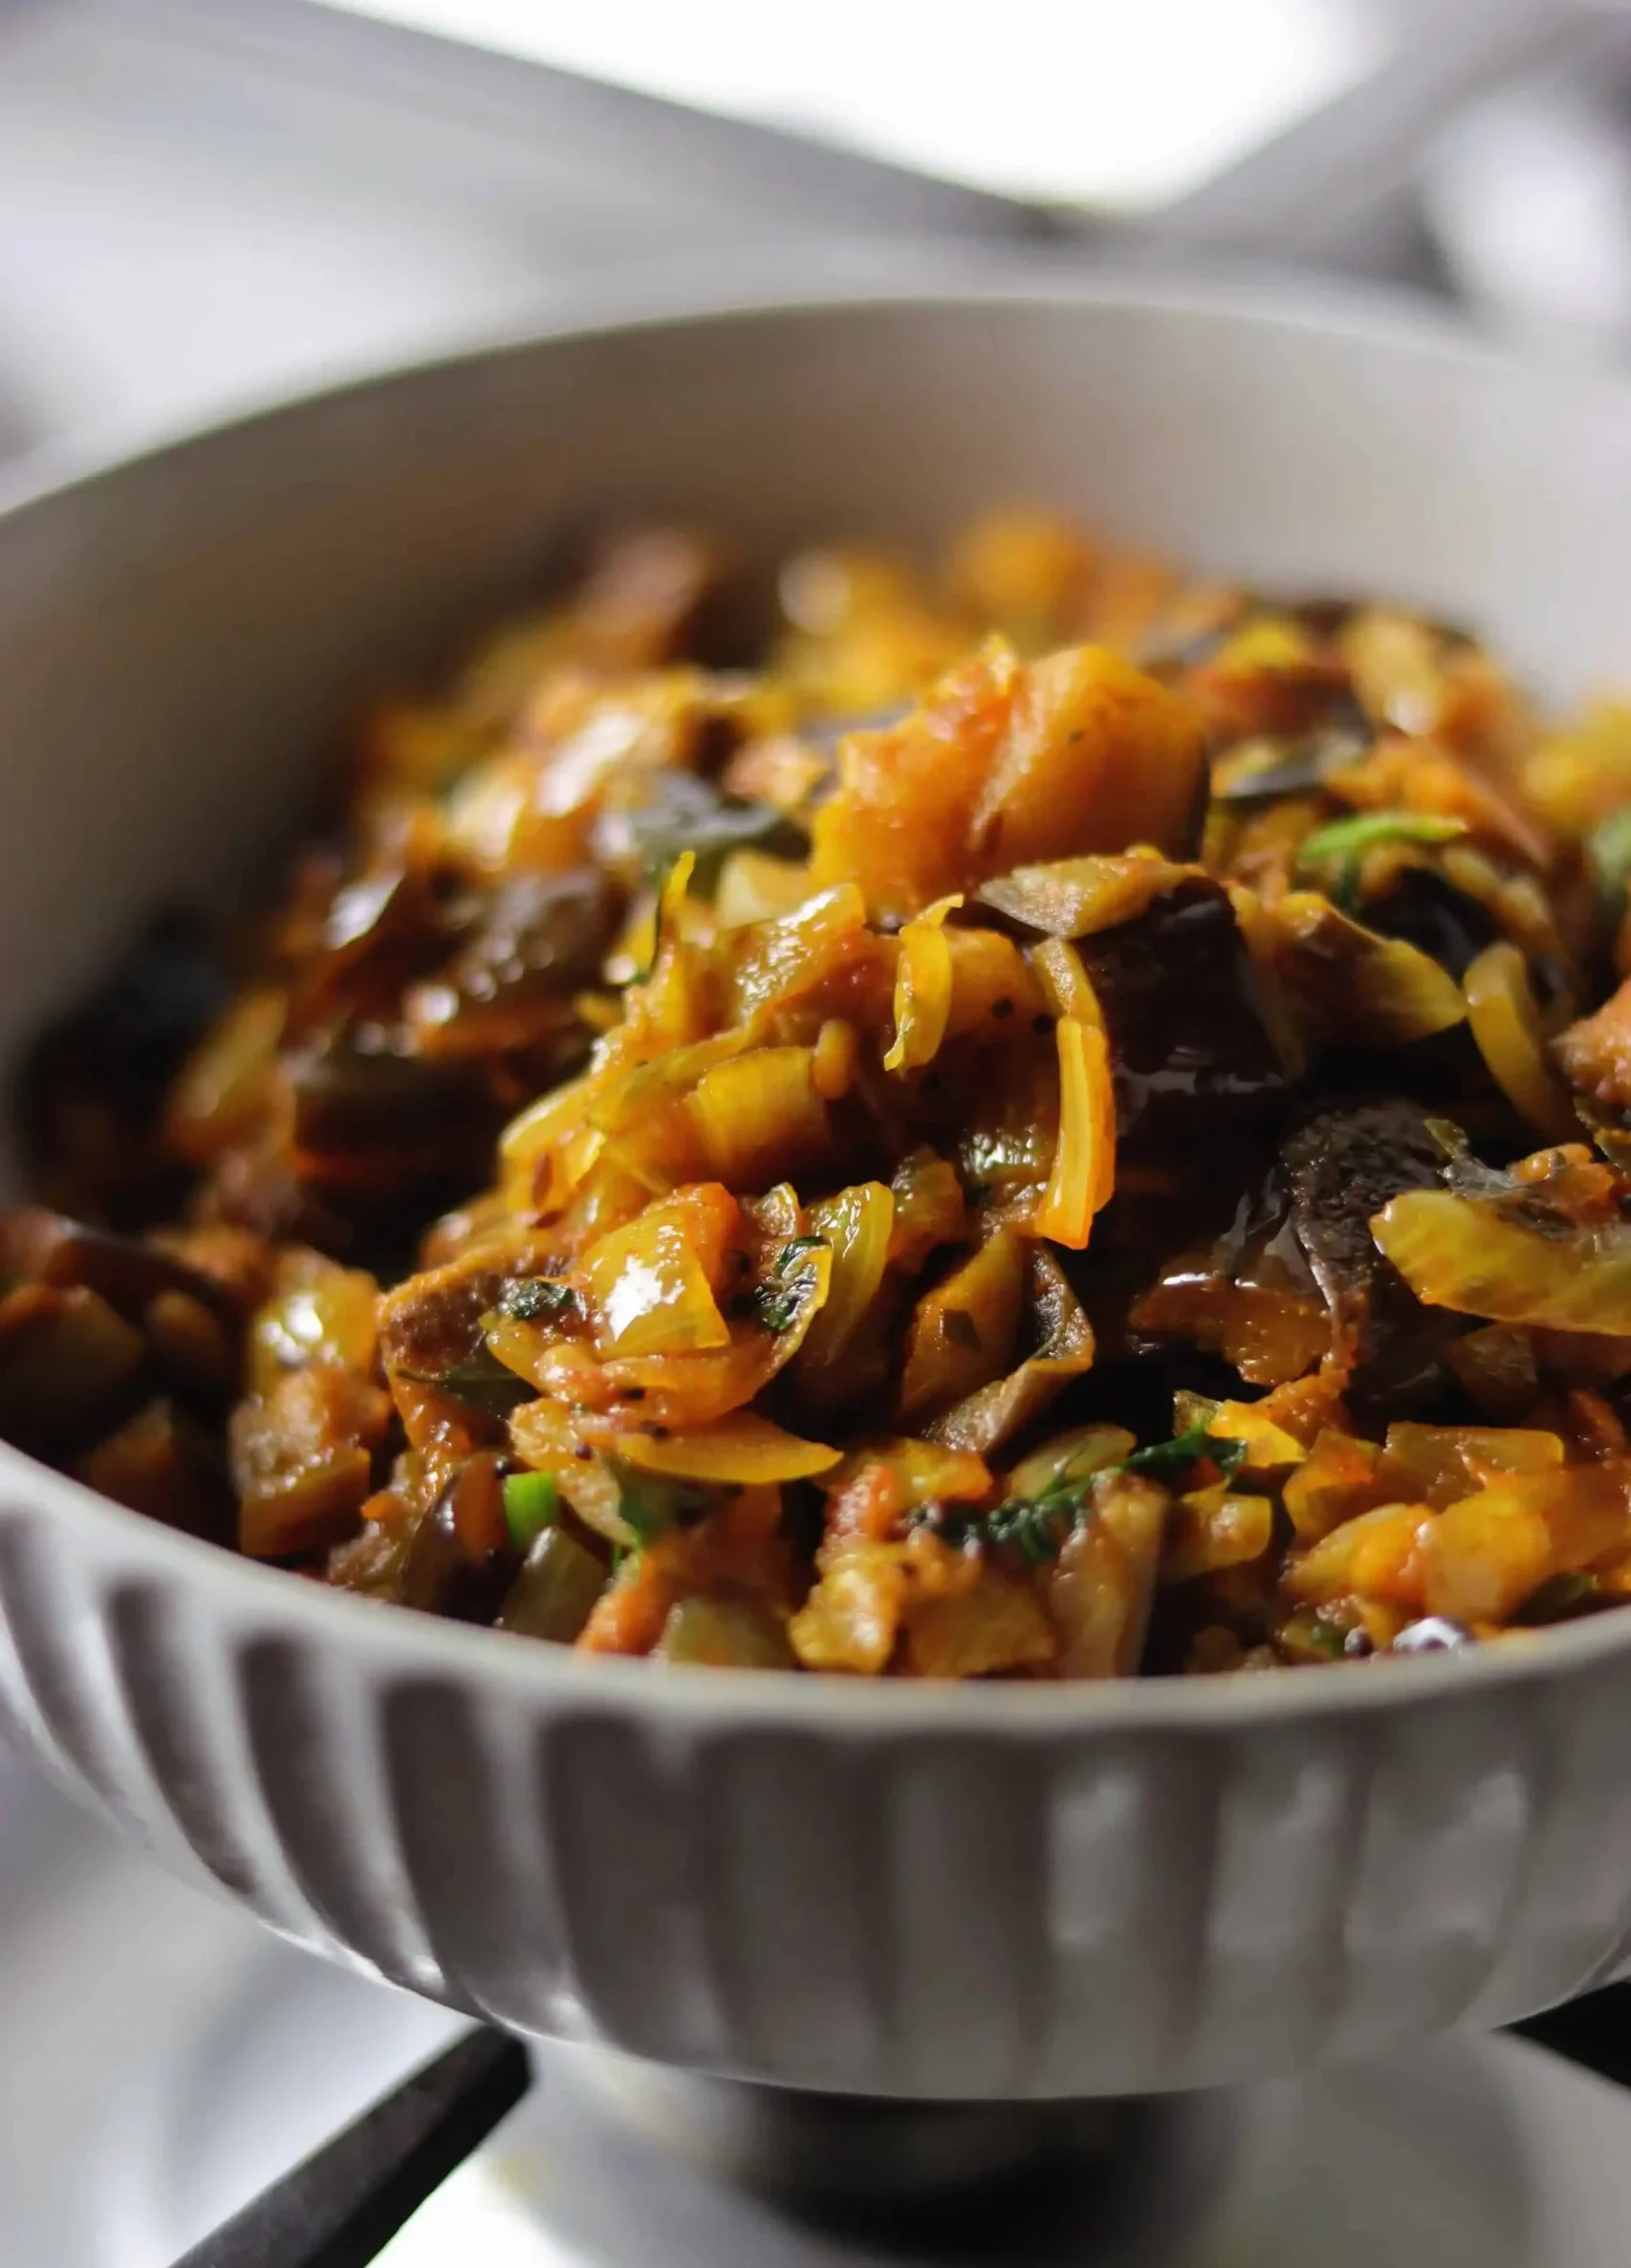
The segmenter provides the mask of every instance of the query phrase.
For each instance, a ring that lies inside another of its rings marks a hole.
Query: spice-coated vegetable
[[[1356,1663],[1491,1644],[1631,1600],[1631,710],[1549,728],[1470,639],[1375,603],[1269,604],[1120,554],[1037,512],[1007,512],[968,530],[936,574],[850,548],[806,552],[780,572],[769,643],[745,669],[726,554],[682,529],[613,536],[562,601],[497,636],[439,698],[380,709],[361,729],[344,828],[303,851],[266,920],[225,946],[170,920],[25,1065],[24,1119],[44,1201],[0,1222],[0,1432],[134,1510],[355,1592],[542,1642],[689,1667],[928,1677],[1085,1678]]]

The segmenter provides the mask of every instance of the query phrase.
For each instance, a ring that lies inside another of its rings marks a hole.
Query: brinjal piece
[[[610,671],[649,669],[683,654],[704,661],[730,655],[734,643],[720,617],[727,588],[727,563],[715,542],[692,531],[676,526],[647,525],[615,530],[596,542],[582,580],[566,613],[574,654],[591,665]]]
[[[199,1304],[227,1324],[241,1324],[244,1312],[219,1278],[190,1267],[155,1245],[95,1228],[43,1207],[22,1207],[0,1219],[0,1274],[25,1282],[60,1287],[82,1286],[96,1292],[128,1320],[140,1324],[154,1301],[166,1295],[178,1295]]]
[[[466,1460],[444,1486],[416,1529],[404,1559],[398,1597],[404,1604],[446,1618],[487,1625],[494,1621],[522,1563],[504,1513],[504,1479],[516,1469],[512,1461],[492,1450],[479,1450]]]
[[[1384,895],[1364,905],[1363,920],[1372,930],[1412,944],[1443,967],[1459,984],[1473,960],[1499,933],[1486,908],[1431,869],[1424,867],[1405,867]]]
[[[384,1295],[380,1311],[381,1349],[388,1370],[417,1379],[438,1380],[469,1361],[483,1342],[482,1319],[500,1302],[514,1272],[480,1249],[442,1267],[418,1273]],[[547,1267],[530,1273],[548,1274]]]
[[[178,1190],[178,1176],[160,1141],[164,1101],[171,1079],[227,1000],[227,978],[208,926],[195,916],[170,911],[153,921],[101,986],[43,1031],[24,1058],[17,1088],[18,1120],[36,1184],[67,1203],[120,1224],[148,1217]]]
[[[286,1374],[268,1395],[246,1398],[232,1412],[228,1429],[232,1474],[240,1501],[239,1547],[247,1556],[263,1559],[298,1558],[325,1550],[358,1533],[363,1504],[372,1493],[391,1414],[390,1397],[362,1374],[336,1364],[314,1364]]]
[[[1360,1364],[1376,1357],[1385,1340],[1421,1312],[1414,1298],[1378,1247],[1369,1228],[1372,1216],[1402,1190],[1440,1187],[1446,1152],[1428,1128],[1427,1115],[1412,1102],[1398,1101],[1321,1114],[1291,1137],[1279,1154],[1292,1227],[1340,1334],[1350,1341]]]
[[[472,901],[460,894],[452,875],[404,862],[346,879],[336,891],[325,915],[317,946],[304,966],[290,1010],[291,1029],[307,1032],[356,1014],[389,1020],[404,985],[437,968],[468,922]]]
[[[1266,1023],[1256,975],[1226,892],[1209,879],[1186,879],[1136,919],[1081,940],[1078,949],[1099,1002],[1109,1036],[1120,1149],[1186,1149],[1196,1143],[1213,1151],[1272,1109],[1287,1084],[1284,1068]]]
[[[605,1563],[561,1526],[550,1526],[533,1539],[521,1568],[506,1593],[496,1619],[497,1627],[546,1642],[570,1645],[579,1636],[608,1579]]]
[[[1438,1358],[1445,1339],[1461,1325],[1424,1309],[1375,1243],[1369,1220],[1389,1199],[1407,1189],[1440,1187],[1446,1157],[1420,1106],[1401,1101],[1328,1111],[1309,1121],[1286,1141],[1264,1183],[1241,1203],[1233,1226],[1208,1252],[1173,1261],[1132,1311],[1135,1331],[1189,1338],[1231,1362],[1250,1384],[1274,1385],[1304,1374],[1328,1356],[1350,1372],[1361,1400],[1381,1391],[1407,1399],[1442,1383]]]
[[[461,1065],[437,1063],[392,1053],[364,1053],[341,1040],[291,1056],[286,1066],[292,1099],[294,1166],[300,1183],[339,1199],[350,1195],[367,1207],[449,1182],[468,1188],[484,1169],[498,1115],[481,1079]]]
[[[132,1402],[145,1364],[145,1345],[139,1331],[96,1292],[82,1286],[26,1283],[0,1298],[0,1436],[32,1453],[56,1459],[90,1447]]]
[[[74,1475],[103,1495],[173,1528],[226,1546],[233,1540],[234,1504],[219,1445],[200,1425],[166,1397],[149,1402],[76,1463]]]
[[[581,1046],[581,1033],[574,1004],[576,992],[595,982],[620,918],[622,899],[604,875],[586,869],[559,875],[519,875],[505,883],[490,898],[473,933],[445,968],[409,989],[402,1006],[422,1058],[448,1061],[534,1048],[563,1039]]]

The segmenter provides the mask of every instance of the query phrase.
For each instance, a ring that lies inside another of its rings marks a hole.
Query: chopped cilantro
[[[516,1280],[508,1286],[499,1302],[500,1313],[509,1319],[528,1322],[555,1320],[576,1313],[578,1308],[577,1295],[569,1284],[547,1277],[534,1277]]]
[[[739,1310],[773,1336],[789,1329],[798,1317],[808,1286],[794,1273],[798,1259],[827,1240],[816,1234],[804,1234],[783,1244],[765,1278],[742,1298]]]
[[[1209,1435],[1205,1426],[1198,1426],[1167,1441],[1138,1450],[1128,1457],[1120,1470],[1163,1480],[1176,1475],[1204,1457],[1218,1465],[1228,1479],[1237,1472],[1246,1455],[1246,1444]]]
[[[559,1502],[557,1483],[553,1472],[530,1471],[508,1475],[503,1482],[503,1504],[507,1526],[515,1548],[524,1555],[542,1530],[554,1524],[558,1516]]]
[[[1075,1528],[1090,1512],[1094,1482],[1121,1473],[1136,1473],[1164,1481],[1175,1479],[1189,1466],[1207,1458],[1231,1478],[1246,1457],[1246,1444],[1211,1436],[1200,1426],[1171,1440],[1135,1452],[1123,1462],[1074,1476],[1068,1471],[1035,1496],[1008,1498],[987,1511],[968,1511],[934,1503],[923,1506],[913,1516],[915,1524],[929,1527],[946,1542],[958,1546],[972,1544],[1015,1552],[1031,1566],[1056,1558]]]

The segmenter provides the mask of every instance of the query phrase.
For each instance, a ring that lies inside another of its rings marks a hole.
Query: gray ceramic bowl
[[[296,1938],[518,2029],[606,2041],[664,2062],[816,2088],[987,2100],[1156,2089],[1234,2080],[1531,2011],[1613,1971],[1631,1942],[1631,1614],[1485,1655],[1224,1681],[961,1690],[687,1670],[592,1660],[335,1596],[167,1533],[0,1449],[0,1720],[130,1833]],[[353,702],[516,591],[562,524],[621,506],[706,513],[767,550],[832,530],[930,535],[989,500],[1033,495],[1214,567],[1271,580],[1392,591],[1482,624],[1555,688],[1631,665],[1631,393],[1515,364],[1388,309],[1177,286],[1018,280],[907,294],[854,294],[570,329],[402,372],[23,491],[0,516],[0,1043],[86,979],[125,925],[160,896],[231,891],[286,829],[299,781]]]

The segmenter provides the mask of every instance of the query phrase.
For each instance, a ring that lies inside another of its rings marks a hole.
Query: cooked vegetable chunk
[[[558,601],[500,630],[440,694],[391,701],[363,721],[343,813],[295,860],[279,901],[231,938],[168,918],[31,1057],[21,1101],[39,1199],[0,1220],[0,1434],[122,1507],[359,1595],[550,1646],[672,1665],[675,1706],[689,1668],[900,1678],[1081,1680],[1446,1657],[1631,1601],[1631,711],[1547,727],[1470,637],[1372,600],[1259,600],[1020,509],[977,522],[933,568],[847,543],[800,552],[754,600],[710,537],[678,527],[614,531]]]

